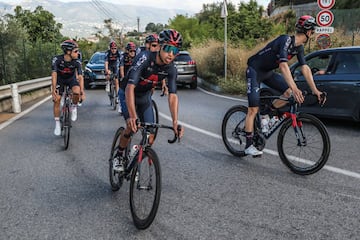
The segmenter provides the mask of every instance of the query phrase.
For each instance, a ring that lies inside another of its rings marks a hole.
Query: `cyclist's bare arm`
[[[135,96],[134,92],[135,86],[134,84],[127,84],[125,92],[126,104],[128,108],[129,115],[129,119],[127,121],[127,127],[130,127],[133,132],[135,132],[137,131],[137,127],[136,122],[137,117],[135,105]]]
[[[304,100],[301,90],[299,90],[291,74],[290,69],[287,62],[282,62],[279,64],[279,68],[285,80],[289,87],[292,91],[296,101],[300,103],[302,103]]]
[[[320,92],[317,88],[315,84],[311,70],[309,66],[308,65],[304,65],[301,67],[301,71],[307,82],[313,94],[317,96],[319,102],[321,102],[323,97],[322,96],[322,92]]]
[[[55,71],[53,71],[51,75],[52,79],[52,96],[54,101],[56,100],[57,96],[57,92],[58,92],[56,88],[57,80],[57,72]]]
[[[184,128],[182,127],[180,132],[177,131],[178,127],[178,98],[177,94],[173,93],[170,93],[168,96],[169,108],[171,113],[172,119],[173,122],[172,122],[174,130],[177,136],[180,138],[183,136],[184,132]]]

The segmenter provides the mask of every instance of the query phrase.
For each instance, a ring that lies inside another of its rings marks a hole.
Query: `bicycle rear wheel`
[[[158,108],[156,103],[152,98],[152,106],[154,114],[154,121],[157,125],[159,122],[159,117]],[[155,141],[158,132],[158,128],[155,128],[154,133],[154,139]]]
[[[157,155],[153,149],[148,148],[142,153],[143,157],[142,161],[137,163],[132,172],[130,182],[130,207],[134,224],[138,229],[145,229],[149,227],[153,221],[156,215],[160,201],[161,189],[161,172],[160,163]]]
[[[63,129],[64,147],[65,150],[67,150],[69,146],[70,136],[71,123],[70,120],[70,110],[68,105],[66,106],[65,107],[64,114],[62,119],[63,121],[63,125],[62,123]]]
[[[241,105],[237,105],[230,108],[226,113],[223,119],[222,124],[222,138],[226,148],[229,152],[235,156],[239,156],[240,157],[245,156],[244,150],[246,141],[246,137],[244,129],[245,125],[245,120],[247,112],[247,107]]]
[[[119,175],[119,172],[114,171],[113,166],[114,159],[117,149],[117,148],[119,145],[120,137],[125,128],[121,127],[116,131],[112,144],[111,151],[109,159],[109,174],[112,191],[118,191],[122,185],[123,181],[123,177]]]
[[[287,120],[280,129],[277,141],[277,145],[280,157],[283,163],[293,172],[300,175],[307,175],[312,174],[320,170],[324,166],[328,159],[330,152],[330,139],[325,126],[319,119],[311,115],[303,113],[300,113],[297,117],[298,127],[293,128],[291,119]],[[300,140],[297,139],[296,135],[299,135]]]

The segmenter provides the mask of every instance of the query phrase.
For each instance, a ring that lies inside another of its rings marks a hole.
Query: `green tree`
[[[44,10],[42,6],[39,6],[32,12],[28,10],[23,10],[21,6],[17,6],[14,11],[15,15],[14,17],[23,25],[26,30],[28,34],[28,38],[31,42],[35,42],[38,40],[48,41],[51,42],[55,41],[61,37],[60,29],[62,28],[62,23],[57,23],[54,19],[54,15],[48,11]]]

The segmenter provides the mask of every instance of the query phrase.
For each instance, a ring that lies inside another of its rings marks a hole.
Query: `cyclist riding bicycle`
[[[125,77],[128,81],[125,91],[126,101],[128,112],[124,112],[123,114],[127,124],[120,139],[119,148],[114,164],[114,169],[121,171],[123,167],[122,163],[124,151],[130,139],[132,133],[137,132],[137,119],[139,118],[141,122],[154,122],[154,115],[151,97],[153,88],[157,83],[165,78],[168,78],[169,90],[168,101],[172,119],[172,123],[175,133],[180,139],[184,132],[183,127],[178,133],[178,97],[176,93],[177,88],[176,83],[177,72],[175,67],[173,61],[182,46],[182,37],[180,33],[172,29],[162,31],[159,35],[159,42],[161,46],[160,50],[157,52],[143,51],[136,56],[130,69]],[[154,135],[151,134],[149,142],[151,144],[153,143]]]
[[[80,100],[85,100],[84,84],[83,79],[81,64],[78,59],[78,55],[79,51],[78,45],[75,41],[71,40],[65,40],[61,45],[64,54],[56,56],[52,59],[52,95],[54,104],[53,109],[55,124],[54,134],[58,136],[61,134],[60,117],[60,102],[62,94],[66,85],[72,89],[72,101],[73,105],[71,108],[71,120],[76,122],[77,116],[77,105]]]
[[[123,79],[131,66],[133,62],[133,60],[136,54],[136,46],[133,42],[129,42],[126,46],[126,52],[122,54],[120,61],[120,85],[118,94],[120,103],[119,110],[120,113],[125,111],[127,112],[127,110],[125,98],[125,90],[127,83],[127,79]]]
[[[302,103],[304,99],[302,91],[298,89],[294,80],[291,74],[288,62],[292,57],[296,55],[299,62],[302,66],[301,71],[313,93],[317,96],[319,102],[322,102],[322,93],[316,88],[311,71],[305,61],[304,54],[304,46],[315,32],[316,22],[312,16],[305,15],[299,18],[295,26],[295,35],[281,35],[269,43],[260,51],[248,59],[248,67],[246,71],[248,104],[248,110],[245,122],[246,141],[245,152],[246,155],[258,156],[264,153],[254,147],[253,140],[254,120],[259,109],[260,99],[260,94],[259,87],[261,82],[263,82],[272,88],[277,90],[282,93],[284,97],[288,97],[292,94],[297,102]],[[287,103],[281,100],[275,100],[272,104],[268,112],[276,111]],[[279,67],[281,74],[274,72]]]
[[[114,74],[114,78],[115,86],[116,93],[118,93],[119,85],[118,81],[119,69],[119,65],[121,56],[121,52],[118,50],[117,45],[115,41],[111,41],[109,44],[109,50],[106,52],[105,57],[105,65],[106,83],[106,87],[105,89],[108,94],[110,91],[110,74],[112,73]],[[117,97],[116,100],[117,102]]]

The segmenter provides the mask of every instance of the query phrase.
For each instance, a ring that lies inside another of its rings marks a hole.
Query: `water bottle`
[[[262,132],[264,133],[268,132],[269,128],[269,122],[270,118],[269,115],[265,114],[267,115],[262,115],[261,118],[261,124]]]
[[[274,116],[270,119],[269,124],[269,128],[272,128],[279,120],[278,116]]]
[[[130,159],[131,159],[137,154],[138,150],[138,145],[133,145],[130,151],[129,158]]]

